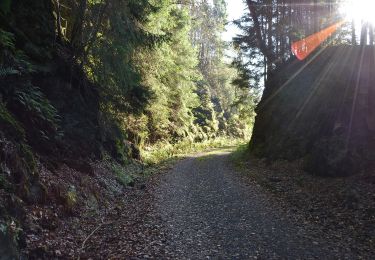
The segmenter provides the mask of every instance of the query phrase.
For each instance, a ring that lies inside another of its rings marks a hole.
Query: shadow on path
[[[268,259],[328,259],[337,258],[338,251],[328,242],[323,240],[324,234],[319,233],[318,229],[301,225],[296,222],[293,217],[286,213],[258,186],[246,180],[232,168],[229,160],[231,149],[221,151],[217,150],[189,157],[177,163],[170,173],[164,175],[155,190],[156,202],[156,209],[161,216],[164,225],[167,229],[167,251],[172,253],[177,258],[203,259],[208,258],[243,259],[255,258]]]

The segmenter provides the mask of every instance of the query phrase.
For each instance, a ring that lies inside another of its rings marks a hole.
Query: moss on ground
[[[134,185],[135,177],[130,173],[125,171],[124,167],[122,167],[118,164],[115,163],[111,164],[111,169],[115,174],[117,181],[124,186],[132,186]]]

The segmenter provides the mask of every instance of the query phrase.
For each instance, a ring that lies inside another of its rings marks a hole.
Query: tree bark
[[[60,42],[61,42],[62,38],[61,21],[61,16],[60,1],[58,0],[55,1],[56,5],[56,10],[57,18],[56,16],[57,24],[57,41]]]
[[[74,22],[72,29],[71,39],[71,43],[73,47],[78,49],[82,48],[83,39],[82,39],[84,20],[85,20],[85,16],[87,5],[87,0],[81,0],[75,13]]]

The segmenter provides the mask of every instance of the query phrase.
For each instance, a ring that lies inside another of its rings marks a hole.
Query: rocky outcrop
[[[375,73],[375,49],[371,46],[340,46],[338,47],[329,47],[306,61],[292,61],[281,70],[277,72],[267,84],[262,100],[257,109],[257,116],[250,148],[256,156],[272,159],[303,160],[307,170],[315,174],[326,176],[347,175],[371,168],[375,157]]]

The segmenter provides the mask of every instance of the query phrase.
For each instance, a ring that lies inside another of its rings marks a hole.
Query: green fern
[[[21,74],[20,71],[13,68],[1,68],[0,66],[0,78],[3,77],[5,77],[15,75],[19,75]]]
[[[40,122],[44,125],[45,123],[57,133],[59,128],[58,126],[60,121],[60,117],[58,115],[57,111],[54,107],[40,90],[40,88],[30,85],[26,89],[15,91],[15,97],[16,101],[24,107],[26,111],[30,112],[32,122],[36,123]],[[48,137],[44,130],[40,130],[43,137]]]
[[[7,13],[10,11],[11,3],[13,1],[9,0],[1,0],[0,3],[0,12]]]
[[[0,29],[0,43],[1,49],[11,49],[9,50],[14,51],[15,49],[15,43],[14,45],[15,40],[14,35],[12,33],[4,31],[5,30]]]
[[[15,43],[15,36],[11,33],[0,29],[0,63],[4,67],[0,67],[0,77],[4,77],[12,75],[21,75],[28,74],[36,72],[35,66],[31,63],[29,58],[23,51],[16,48]]]

